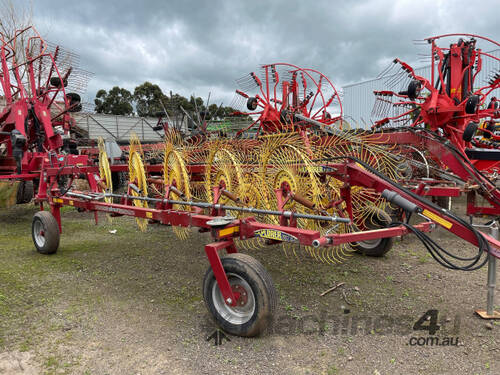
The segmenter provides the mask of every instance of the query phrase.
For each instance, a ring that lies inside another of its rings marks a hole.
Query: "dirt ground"
[[[131,218],[121,218],[109,223],[104,216],[96,227],[89,215],[67,210],[63,213],[63,231],[59,253],[46,257],[35,252],[30,233],[31,220],[36,208],[30,204],[0,211],[0,374],[329,374],[500,374],[500,323],[490,324],[474,315],[474,309],[486,307],[486,267],[473,273],[447,270],[437,264],[416,239],[410,236],[396,242],[392,251],[380,259],[354,255],[338,265],[325,264],[304,256],[286,256],[278,246],[248,252],[263,263],[273,278],[279,295],[279,305],[275,320],[267,334],[254,338],[229,337],[219,345],[207,339],[216,329],[206,309],[202,296],[202,280],[208,266],[203,247],[209,240],[208,236],[194,231],[186,241],[179,241],[168,227],[149,226],[146,234],[140,233]],[[427,330],[413,330],[414,325],[427,310],[437,310],[439,329],[432,337]],[[444,248],[474,252],[473,248],[439,229],[432,235]],[[322,292],[341,282],[345,284],[321,298]]]

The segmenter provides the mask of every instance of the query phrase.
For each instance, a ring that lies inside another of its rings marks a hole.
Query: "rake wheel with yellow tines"
[[[262,209],[269,209],[269,207],[265,189],[262,190],[263,182],[258,174],[258,165],[254,161],[254,155],[246,149],[241,146],[246,144],[235,140],[217,140],[206,145],[208,150],[205,163],[204,184],[204,199],[211,203],[234,205]],[[240,241],[236,239],[236,244],[240,247],[248,249],[255,249],[261,247],[263,240],[259,238],[253,238],[250,240]],[[258,221],[264,219],[260,215],[241,212],[231,213],[238,218],[250,216],[256,217]]]
[[[190,183],[189,174],[187,170],[183,155],[181,150],[176,148],[169,138],[165,143],[163,167],[163,172],[164,184],[168,192],[168,198],[175,200],[183,200],[190,201],[192,197]],[[174,235],[181,239],[186,239],[189,233],[189,228],[177,227],[173,226]],[[173,204],[171,208],[178,210],[190,210],[190,207],[182,204]]]
[[[105,143],[103,138],[99,138],[98,142],[99,154],[99,170],[100,184],[103,190],[107,193],[113,193],[113,187],[111,171],[108,156],[105,147]],[[110,203],[112,202],[112,197],[107,196],[104,199],[105,202]]]
[[[113,186],[111,170],[107,153],[105,147],[105,142],[101,136],[98,141],[99,157],[98,165],[99,167],[99,184],[104,192],[108,194],[113,194]],[[110,196],[105,196],[104,201],[108,203],[112,203],[114,199]],[[107,218],[110,223],[112,222],[112,215],[106,214]]]
[[[231,201],[238,204],[241,202],[238,196],[240,186],[243,182],[243,172],[241,164],[235,152],[229,148],[229,144],[222,142],[212,142],[209,146],[208,156],[206,161],[204,179],[205,193],[206,201],[213,203],[217,200],[217,203],[225,204]],[[214,188],[218,189],[219,196],[215,196]]]
[[[146,174],[143,162],[143,154],[140,142],[136,135],[132,135],[130,140],[129,157],[129,194],[135,197],[148,197],[148,188]],[[148,223],[147,219],[136,217],[136,221],[138,226],[141,231],[145,231]],[[133,204],[138,207],[148,208],[148,205],[147,201],[134,199]],[[132,184],[135,188],[131,187]]]
[[[261,156],[259,175],[264,184],[268,197],[272,197],[268,202],[269,210],[288,211],[299,213],[321,215],[330,215],[323,209],[327,192],[321,182],[318,167],[304,151],[307,147],[303,143],[303,139],[295,134],[281,134],[272,136],[267,136],[263,142],[259,152]],[[317,230],[323,233],[334,230],[332,226],[318,220],[298,219],[294,222],[283,223],[283,218],[268,216],[266,221],[272,224],[288,224],[300,228]],[[337,263],[345,257],[344,246],[326,248],[321,250],[306,246],[306,251],[313,257],[324,262]],[[297,255],[293,245],[283,243],[283,248],[286,254],[291,249]]]
[[[366,165],[374,169],[396,181],[404,180],[404,168],[401,167],[402,159],[394,146],[388,146],[381,144],[375,139],[366,140],[363,135],[348,132],[344,132],[336,135],[314,140],[316,156],[319,160],[328,161],[355,160],[358,167],[365,169],[362,165]],[[388,226],[391,222],[390,214],[397,212],[395,208],[372,189],[358,186],[351,186],[350,191],[353,225],[349,227],[344,226],[347,232],[379,228]],[[359,242],[352,245],[353,249],[364,254],[374,256],[381,256],[391,249],[392,242],[380,239],[376,241]],[[344,184],[344,182],[328,176],[323,183],[326,187],[334,185],[334,190],[338,191]]]

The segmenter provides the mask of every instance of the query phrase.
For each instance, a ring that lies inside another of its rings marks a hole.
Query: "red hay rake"
[[[258,124],[256,135],[270,133],[296,130],[297,115],[311,120],[307,123],[308,128],[314,123],[320,123],[326,128],[342,119],[342,107],[339,94],[332,82],[324,75],[316,70],[301,68],[291,64],[283,63],[262,65],[259,72],[253,72],[237,80],[240,89],[236,90],[236,96],[231,107],[242,108],[241,113],[253,116],[255,121],[247,128],[240,130],[236,136],[240,135]]]
[[[72,206],[81,211],[93,212],[97,224],[99,211],[114,216],[133,216],[142,230],[149,224],[169,225],[181,239],[187,235],[185,228],[194,227],[211,234],[212,242],[204,247],[210,265],[204,278],[203,294],[208,309],[218,324],[229,333],[250,337],[264,331],[272,319],[277,303],[276,291],[270,276],[262,265],[249,255],[238,253],[237,245],[255,242],[259,245],[290,244],[284,248],[297,252],[298,246],[320,261],[338,262],[354,251],[374,256],[382,256],[390,249],[393,237],[414,233],[425,243],[433,257],[444,266],[454,269],[473,270],[483,266],[489,258],[500,257],[500,242],[482,233],[454,214],[422,198],[423,188],[412,189],[401,185],[406,160],[394,151],[396,147],[383,145],[385,135],[361,134],[355,130],[343,129],[342,112],[339,96],[332,83],[321,73],[287,64],[264,65],[262,76],[250,74],[251,87],[236,92],[250,113],[257,113],[254,124],[258,129],[251,139],[241,139],[246,132],[239,132],[237,138],[213,139],[206,137],[185,141],[176,133],[166,133],[162,164],[145,163],[142,147],[136,138],[132,138],[128,152],[128,164],[110,164],[104,143],[100,143],[99,162],[95,163],[86,155],[74,155],[64,150],[62,136],[71,129],[69,111],[80,106],[64,89],[69,73],[59,73],[54,55],[46,54],[43,41],[37,36],[38,55],[26,52],[27,81],[6,79],[8,72],[17,71],[17,62],[2,71],[3,88],[11,90],[11,101],[0,124],[8,153],[3,165],[16,161],[3,179],[36,179],[38,183],[36,198],[41,210],[33,217],[32,234],[37,252],[50,255],[58,250],[61,231],[61,206]],[[424,235],[437,224],[478,247],[478,253],[470,258],[455,258]],[[113,192],[112,173],[129,173],[125,193]],[[43,56],[49,57],[48,76],[33,69]],[[87,189],[77,189],[73,182],[81,178],[89,184]],[[408,223],[411,215],[418,219],[416,224]],[[2,50],[7,52],[10,41],[6,41]],[[36,123],[45,116],[41,126]]]

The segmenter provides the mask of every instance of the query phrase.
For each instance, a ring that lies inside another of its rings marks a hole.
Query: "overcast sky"
[[[204,98],[211,92],[216,101],[229,104],[236,86],[235,80],[264,63],[289,62],[299,66],[318,69],[325,74],[338,86],[375,77],[395,56],[421,67],[417,54],[427,52],[428,48],[414,46],[413,40],[444,33],[462,32],[480,34],[500,41],[500,31],[498,27],[499,1],[380,0],[354,1],[292,1],[260,1],[212,0],[208,1],[86,0],[77,1],[57,0],[33,0],[33,12],[34,24],[45,38],[73,50],[81,56],[81,67],[96,74],[88,86],[88,96],[92,101],[98,89],[119,86],[132,90],[137,85],[147,80],[158,84],[164,92],[174,91],[186,95],[195,94]]]

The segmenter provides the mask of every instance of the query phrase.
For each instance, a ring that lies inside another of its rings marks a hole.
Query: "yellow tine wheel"
[[[302,138],[292,135],[286,134],[282,134],[265,139],[260,150],[260,156],[259,175],[262,181],[265,181],[265,188],[269,197],[268,204],[271,210],[279,210],[276,191],[281,191],[288,200],[282,210],[290,210],[300,213],[317,214],[317,211],[308,207],[291,198],[292,193],[308,200],[315,207],[321,207],[322,193],[320,186],[319,176],[315,167],[309,156],[303,150]],[[319,230],[317,222],[305,219],[297,219],[297,227],[302,228]],[[296,246],[283,242],[282,247],[286,255],[290,249],[296,255]],[[274,224],[279,223],[279,217],[270,216],[265,218],[266,222]],[[319,258],[311,249],[306,249],[313,257]]]
[[[243,173],[240,161],[234,152],[226,148],[224,144],[220,142],[215,142],[210,148],[208,156],[206,161],[204,181],[205,193],[206,200],[212,204],[214,201],[213,187],[218,186],[228,191],[233,194],[237,195],[240,184],[243,182]],[[227,197],[222,195],[217,203],[226,204],[231,200]]]
[[[169,195],[170,199],[178,200],[191,201],[192,199],[189,174],[187,170],[184,158],[181,152],[175,149],[173,144],[169,142],[166,142],[165,147],[163,170],[164,184],[175,187],[182,195],[177,194],[175,191],[171,191]],[[181,239],[186,239],[189,233],[190,233],[189,228],[179,227],[173,227],[174,234]],[[190,206],[179,204],[174,204],[172,209],[189,211],[191,208]]]
[[[113,193],[113,189],[112,178],[108,157],[105,148],[103,138],[99,138],[99,175],[106,193]],[[112,203],[112,197],[104,197],[104,201],[108,203]]]
[[[136,137],[132,136],[130,144],[129,163],[129,181],[137,186],[140,192],[137,192],[133,189],[129,189],[132,196],[139,197],[148,197],[148,189],[146,175],[144,165],[142,159],[142,151],[139,140]],[[137,225],[141,231],[145,231],[148,223],[147,219],[141,218],[136,218]],[[133,204],[137,207],[147,208],[148,205],[147,201],[133,199]]]
[[[300,195],[306,198],[313,203],[316,207],[320,207],[322,200],[322,193],[318,174],[314,165],[308,156],[300,150],[300,144],[293,144],[301,140],[288,137],[284,138],[278,138],[278,142],[274,141],[263,145],[260,164],[260,176],[261,180],[266,182],[269,198],[269,204],[272,210],[277,209],[277,201],[275,197],[275,190],[280,189],[288,193],[292,192]],[[318,213],[290,199],[283,209],[289,210],[293,209],[301,213]],[[314,229],[314,221],[299,219],[297,223],[299,227],[305,228]],[[275,223],[279,220],[276,216],[268,219]]]

